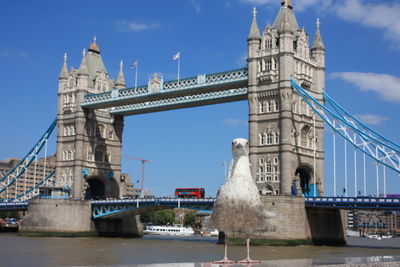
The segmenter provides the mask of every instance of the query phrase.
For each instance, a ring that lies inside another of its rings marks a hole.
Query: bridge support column
[[[313,244],[318,245],[325,245],[342,246],[346,244],[346,232],[344,227],[345,223],[344,221],[345,215],[343,211],[336,209],[311,208],[307,208],[307,216],[310,228]]]
[[[19,229],[19,233],[23,235],[44,236],[92,236],[97,235],[91,217],[91,206],[90,201],[78,200],[52,199],[33,199],[29,201],[29,205],[27,213],[22,222]]]
[[[133,215],[132,216],[123,218],[111,219],[95,220],[94,222],[97,232],[99,236],[112,237],[141,237],[143,234],[143,227],[140,221],[140,215]]]

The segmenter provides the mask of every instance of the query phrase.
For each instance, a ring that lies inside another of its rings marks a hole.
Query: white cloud
[[[340,2],[333,7],[337,16],[346,21],[359,23],[365,26],[382,29],[384,30],[384,36],[387,40],[394,41],[400,49],[400,21],[399,17],[400,7],[400,2],[378,1],[350,0]]]
[[[388,120],[388,117],[378,115],[374,114],[359,114],[354,116],[356,117],[356,118],[367,124],[371,125],[375,125],[375,126],[380,124],[384,121]]]
[[[332,5],[332,0],[297,0],[299,1],[295,1],[295,10],[300,11],[300,12],[305,10],[311,7],[314,7],[320,10],[325,10]]]
[[[120,31],[127,31],[125,32],[134,31],[142,31],[146,30],[157,29],[161,27],[161,24],[155,22],[153,23],[145,23],[137,21],[133,21],[121,20],[116,22],[116,25]]]
[[[197,14],[199,14],[201,12],[201,8],[200,3],[198,0],[191,0],[191,3]]]
[[[230,118],[228,118],[223,120],[223,124],[225,125],[234,127],[247,125],[247,121],[238,119]]]
[[[331,77],[338,78],[351,83],[355,85],[362,91],[372,91],[378,93],[380,97],[387,101],[394,102],[400,102],[400,78],[398,77],[387,74],[368,73],[354,72],[337,72],[331,74]]]

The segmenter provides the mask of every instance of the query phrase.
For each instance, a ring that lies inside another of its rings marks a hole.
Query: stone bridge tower
[[[70,188],[72,199],[84,199],[122,196],[123,192],[120,192],[121,176],[121,157],[123,122],[123,117],[112,117],[107,110],[83,110],[79,104],[83,102],[85,94],[96,93],[125,88],[124,76],[121,62],[119,75],[116,81],[110,79],[101,57],[99,47],[95,40],[90,46],[87,54],[83,50],[83,56],[79,69],[67,69],[67,57],[64,55],[64,63],[59,77],[58,100],[58,113],[57,117],[58,127],[56,173],[56,185],[65,188]]]
[[[256,19],[256,10],[253,11],[253,19],[248,39],[248,59],[249,81],[248,85],[250,157],[252,171],[261,194],[291,194],[292,185],[296,184],[304,194],[313,194],[314,187],[318,187],[319,195],[323,194],[324,165],[323,134],[324,127],[323,122],[319,117],[315,116],[312,110],[291,87],[290,79],[294,79],[312,95],[322,103],[323,99],[322,95],[325,85],[325,50],[320,33],[318,20],[313,44],[310,50],[309,37],[304,28],[299,27],[293,10],[292,1],[288,0],[283,2],[272,26],[268,24],[260,35]]]

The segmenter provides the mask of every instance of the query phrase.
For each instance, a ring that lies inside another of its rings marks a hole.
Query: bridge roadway
[[[248,73],[247,68],[211,74],[201,74],[195,77],[165,82],[159,79],[155,86],[152,86],[150,81],[148,86],[142,86],[135,88],[117,89],[106,92],[86,95],[81,106],[88,109],[109,108],[110,114],[117,115],[130,115],[198,106],[230,102],[235,101],[246,100],[248,91]]]
[[[173,198],[160,197],[162,198],[149,198],[127,199],[101,200],[91,200],[92,212],[92,219],[101,219],[121,217],[127,214],[139,214],[154,210],[173,208],[184,208],[205,211],[211,211],[216,198],[193,199]],[[305,207],[337,209],[358,209],[381,210],[400,210],[400,199],[394,198],[357,197],[305,197]],[[0,202],[0,211],[26,211],[29,205],[27,201],[22,202]]]

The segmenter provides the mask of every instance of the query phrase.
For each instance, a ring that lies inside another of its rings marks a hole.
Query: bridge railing
[[[360,197],[306,197],[305,202],[305,207],[331,208],[348,209],[359,209],[382,210],[380,209],[389,210],[400,210],[400,199],[396,198],[387,198],[381,197],[381,198],[362,196]]]
[[[190,208],[200,210],[208,210],[212,209],[215,198],[194,199],[174,198],[140,198],[136,199],[107,200],[95,200],[91,202],[92,206],[92,218],[96,219],[108,217],[116,217],[123,216],[141,208],[161,207],[166,208],[182,207],[186,208]]]
[[[222,84],[227,84],[237,82],[246,81],[248,78],[248,72],[247,68],[238,69],[229,71],[211,74],[201,74],[195,77],[187,78],[179,80],[173,80],[164,83],[157,94],[168,93],[190,89],[194,89],[206,87],[210,87]],[[129,88],[94,94],[87,94],[81,106],[88,107],[98,104],[102,104],[112,102],[116,102],[130,98],[134,98],[153,94],[148,88],[148,86],[142,86],[137,88]]]

